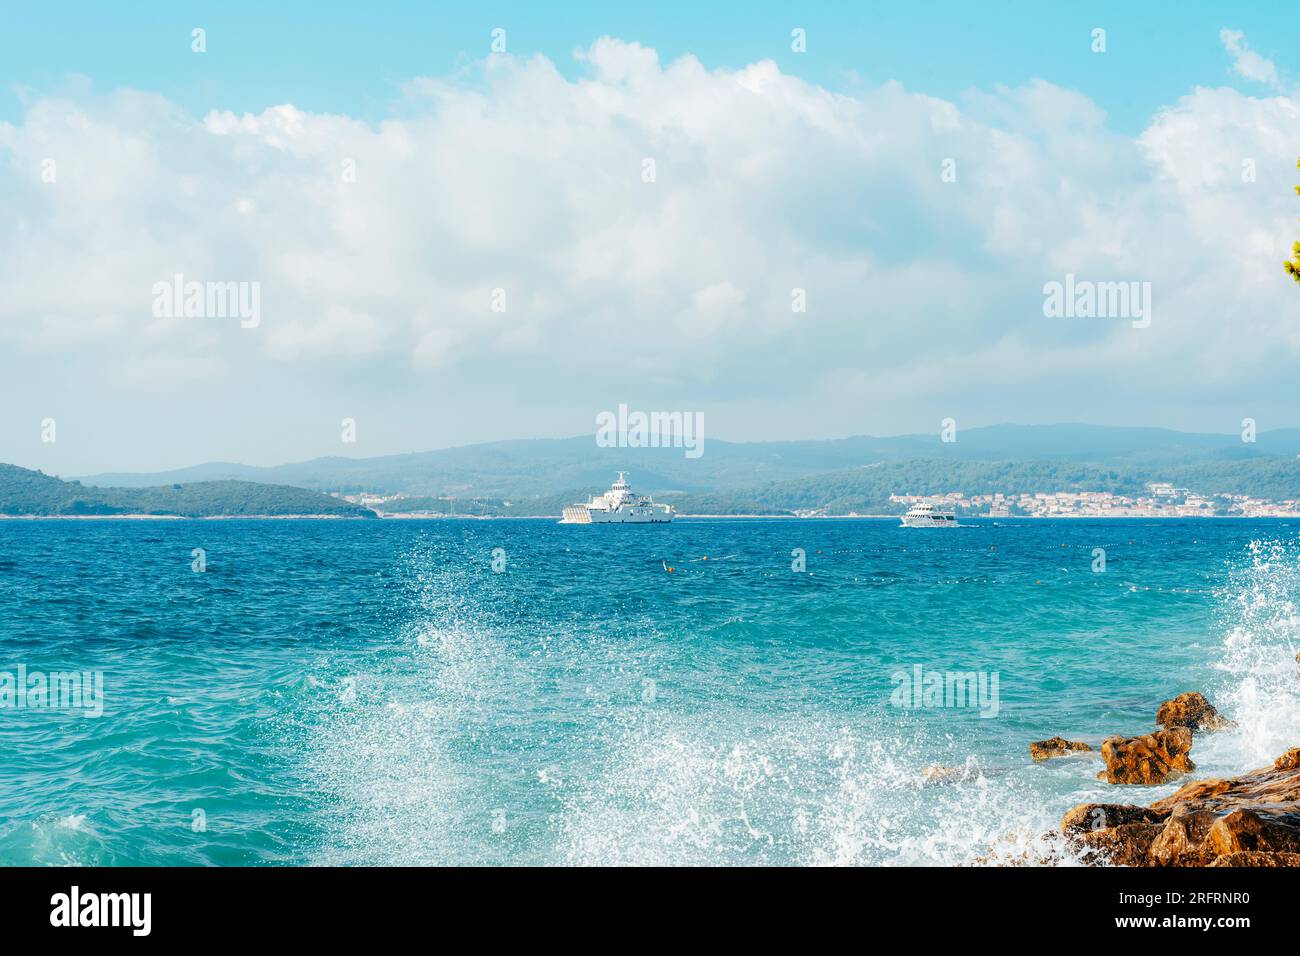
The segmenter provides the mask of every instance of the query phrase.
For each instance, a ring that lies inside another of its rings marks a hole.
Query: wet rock
[[[1254,851],[1244,851],[1219,857],[1208,865],[1214,867],[1249,867],[1264,868],[1287,867],[1300,867],[1300,854],[1294,853],[1273,853]]]
[[[1233,778],[1200,780],[1187,783],[1172,795],[1152,804],[1150,809],[1171,812],[1187,812],[1193,809],[1210,809],[1222,815],[1241,808],[1272,808],[1271,812],[1289,813],[1300,818],[1300,768],[1288,765],[1287,756],[1293,753],[1294,748],[1270,766]]]
[[[1173,796],[1152,803],[1152,808],[1172,813],[1177,808],[1188,805],[1207,805],[1215,797],[1230,791],[1233,784],[1231,779],[1208,778],[1184,784]]]
[[[1234,778],[1193,781],[1149,807],[1105,804],[1084,804],[1071,809],[1062,820],[1062,832],[1084,862],[1134,866],[1300,866],[1300,748],[1290,749],[1270,766]],[[1190,738],[1189,728],[1176,728]],[[1122,743],[1133,743],[1123,738],[1111,738]]]
[[[1216,818],[1206,834],[1204,842],[1215,857],[1241,852],[1300,853],[1300,821],[1295,814],[1280,815],[1242,808]],[[1206,814],[1213,811],[1199,811]]]
[[[1192,731],[1184,726],[1137,737],[1112,736],[1102,743],[1101,753],[1107,767],[1097,777],[1111,784],[1160,784],[1193,770],[1195,766],[1189,755],[1192,744]]]
[[[1066,813],[1061,824],[1062,833],[1069,836],[1083,832],[1105,829],[1136,822],[1145,823],[1162,823],[1169,815],[1168,811],[1163,812],[1132,805],[1086,803],[1075,807]]]
[[[1054,833],[1046,832],[1035,838],[1028,838],[1023,834],[1005,834],[989,848],[989,852],[972,859],[971,865],[983,867],[992,866],[1005,867],[1052,866],[1061,865],[1064,861],[1060,844]]]
[[[934,764],[921,769],[921,780],[923,784],[940,784],[958,782],[967,776],[966,770],[963,768]]]
[[[1165,701],[1159,706],[1156,718],[1156,724],[1168,730],[1178,727],[1185,727],[1195,733],[1225,729],[1235,726],[1233,722],[1222,717],[1200,692],[1187,692]]]
[[[1141,822],[1131,822],[1104,829],[1089,831],[1079,834],[1073,842],[1082,848],[1080,857],[1085,863],[1136,867],[1152,865],[1148,862],[1150,849],[1161,832],[1161,825]]]
[[[1066,740],[1058,735],[1047,740],[1031,742],[1029,748],[1032,759],[1036,761],[1046,760],[1053,757],[1062,756],[1072,752],[1091,751],[1092,747],[1086,743]]]
[[[1289,750],[1275,761],[1274,766],[1276,770],[1291,770],[1300,769],[1300,746]]]
[[[1188,813],[1171,815],[1148,850],[1148,864],[1158,866],[1206,866],[1218,855],[1206,846],[1206,838],[1217,819],[1215,812],[1208,810],[1199,810]]]

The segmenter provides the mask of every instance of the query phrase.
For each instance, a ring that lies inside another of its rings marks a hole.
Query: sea
[[[547,520],[0,520],[0,801],[0,865],[993,865],[1009,862],[1077,862],[1057,836],[1061,814],[1082,801],[1147,803],[1177,789],[1100,783],[1095,751],[1034,764],[1028,742],[1057,735],[1098,745],[1107,735],[1151,732],[1159,702],[1183,691],[1201,690],[1237,727],[1195,738],[1196,776],[1234,775],[1266,764],[1300,740],[1300,522],[1285,520],[969,520],[956,529],[902,529],[894,519],[681,519],[669,525],[563,526]]]

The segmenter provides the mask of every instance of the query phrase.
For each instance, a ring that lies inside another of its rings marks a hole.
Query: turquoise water
[[[1026,743],[1055,734],[1089,741],[1151,729],[1159,700],[1199,688],[1241,725],[1235,732],[1198,738],[1192,755],[1206,774],[1245,771],[1300,743],[1300,682],[1297,675],[1300,526],[1283,521],[985,521],[954,530],[911,530],[874,520],[683,520],[666,527],[567,527],[544,521],[63,521],[0,521],[0,671],[102,671],[103,716],[36,707],[0,709],[0,743],[10,771],[0,779],[0,862],[7,864],[962,864],[1048,848],[1062,811],[1086,799],[1150,801],[1174,787],[1113,789],[1093,779],[1099,764],[1087,754],[1033,766]],[[890,701],[898,679],[915,668],[997,675],[997,707],[901,707]],[[955,767],[944,783],[925,782],[924,767]],[[206,550],[206,572],[192,571],[192,548]],[[1106,549],[1106,571],[1093,573],[1094,548]],[[792,572],[794,548],[805,550],[806,572]]]

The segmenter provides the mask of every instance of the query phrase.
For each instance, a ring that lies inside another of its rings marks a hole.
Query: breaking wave
[[[302,741],[304,774],[321,799],[316,864],[791,865],[983,865],[1076,863],[1058,836],[1061,814],[1082,801],[1149,802],[1176,787],[1128,787],[1122,795],[1097,779],[1095,752],[1032,765],[1025,748],[1032,732],[1018,725],[902,714],[874,700],[848,709],[825,697],[800,698],[800,677],[757,696],[736,677],[749,663],[727,644],[755,632],[753,607],[718,612],[733,628],[676,627],[654,606],[593,619],[580,608],[563,617],[534,594],[422,546],[407,553],[398,585],[404,607],[390,647],[325,662],[307,687],[314,719]],[[1218,579],[1214,605],[1198,605],[1204,631],[1186,646],[1217,679],[1204,688],[1237,729],[1197,738],[1196,759],[1202,774],[1238,773],[1267,763],[1297,740],[1300,723],[1300,546],[1257,540]],[[1104,718],[1104,732],[1140,732],[1135,720],[1152,720],[1159,697],[1140,695],[1143,718]],[[1064,724],[1091,708],[1066,690],[1047,719]],[[1034,736],[1057,732],[1038,715]]]
[[[1241,772],[1271,763],[1282,751],[1300,744],[1300,621],[1300,543],[1258,539],[1248,546],[1246,555],[1229,574],[1228,583],[1219,591],[1219,629],[1225,634],[1220,656],[1215,666],[1221,678],[1213,696],[1238,726],[1234,731],[1203,737],[1204,749],[1225,772]]]

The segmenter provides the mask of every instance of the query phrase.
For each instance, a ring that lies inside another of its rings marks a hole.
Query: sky
[[[266,465],[324,455],[372,456],[492,440],[589,434],[599,413],[619,408],[703,413],[706,437],[749,440],[937,432],[948,417],[959,426],[1076,421],[1234,433],[1248,416],[1262,429],[1299,426],[1300,290],[1280,269],[1300,231],[1300,42],[1281,8],[1104,4],[616,4],[366,5],[141,4],[113,12],[88,3],[6,10],[0,38],[0,460],[61,474],[164,469],[219,459]],[[1136,282],[1150,317],[1045,314],[1046,285]],[[201,315],[170,314],[160,296],[175,278],[258,290],[257,321],[207,305]]]

